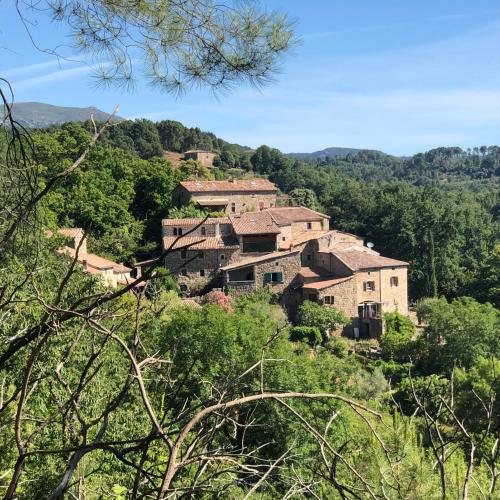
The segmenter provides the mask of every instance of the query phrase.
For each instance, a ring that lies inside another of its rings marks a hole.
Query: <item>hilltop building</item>
[[[217,154],[206,150],[190,150],[185,152],[184,153],[184,160],[192,159],[199,162],[203,165],[210,168],[213,166],[214,161]]]
[[[404,315],[408,315],[407,284],[408,263],[385,257],[365,245],[361,237],[331,229],[328,216],[304,207],[275,208],[276,191],[271,190],[272,183],[261,180],[257,186],[263,190],[254,192],[246,180],[243,188],[228,190],[234,184],[226,180],[221,183],[182,183],[181,189],[206,201],[207,192],[214,198],[224,193],[224,207],[236,205],[237,209],[226,217],[204,219],[166,219],[162,221],[163,250],[182,250],[167,254],[164,264],[178,281],[184,294],[194,296],[219,287],[232,296],[240,296],[264,287],[270,287],[273,292],[280,294],[282,304],[293,318],[299,304],[305,300],[316,301],[328,307],[335,306],[346,314],[353,320],[344,333],[366,337],[378,337],[382,332],[382,313],[398,310]],[[243,204],[255,199],[267,203],[259,211],[249,212],[242,210]],[[263,198],[263,193],[268,193],[270,198]]]
[[[253,212],[276,206],[278,191],[277,187],[267,179],[253,179],[247,180],[207,181],[185,181],[180,183],[174,191],[174,199],[177,204],[186,206],[192,201],[201,208],[216,212],[224,212],[228,214],[240,214],[246,212]]]

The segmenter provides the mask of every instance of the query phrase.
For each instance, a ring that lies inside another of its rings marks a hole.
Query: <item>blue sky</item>
[[[178,99],[155,90],[140,80],[132,93],[96,87],[88,65],[78,62],[58,61],[52,56],[34,48],[9,3],[0,2],[0,75],[9,79],[14,87],[17,101],[37,101],[69,106],[96,106],[109,112],[119,103],[121,116],[131,118],[172,119],[213,132],[226,140],[255,147],[265,143],[286,152],[299,151],[309,152],[331,146],[357,147],[379,149],[394,154],[410,154],[443,145],[476,146],[500,143],[500,5],[497,0],[422,0],[418,1],[384,0],[269,0],[261,4],[287,12],[294,19],[302,42],[288,58],[275,83],[260,91],[249,87],[241,87],[231,93],[214,98],[209,91],[194,91]],[[30,28],[36,41],[44,49],[71,42],[62,29],[43,20]],[[72,54],[70,47],[61,47],[60,51],[67,55]]]

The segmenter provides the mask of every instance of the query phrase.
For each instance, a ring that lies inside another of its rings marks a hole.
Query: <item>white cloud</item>
[[[78,67],[64,70],[59,69],[59,70],[41,75],[20,80],[14,82],[15,88],[20,90],[24,90],[29,87],[38,86],[74,78],[91,72],[100,68],[109,66],[112,63],[103,63],[99,64],[79,66]]]
[[[13,78],[25,75],[33,74],[42,71],[48,70],[52,68],[61,68],[66,65],[75,63],[77,61],[70,60],[70,58],[56,58],[49,61],[12,68],[2,72],[6,78]]]

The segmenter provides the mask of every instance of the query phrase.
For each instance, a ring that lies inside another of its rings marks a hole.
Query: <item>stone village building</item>
[[[382,332],[382,314],[397,310],[404,315],[408,314],[407,262],[385,257],[366,245],[361,237],[331,229],[328,216],[304,207],[275,207],[276,190],[270,181],[255,180],[262,189],[253,199],[250,181],[245,181],[244,187],[229,191],[232,181],[216,181],[185,183],[181,188],[192,194],[217,197],[224,194],[225,207],[236,204],[237,212],[230,211],[227,217],[200,219],[166,219],[162,221],[163,250],[173,250],[189,245],[188,249],[170,253],[166,256],[164,264],[178,281],[183,293],[191,296],[203,294],[214,288],[221,288],[228,294],[240,296],[265,287],[280,295],[282,304],[293,319],[299,303],[305,300],[317,301],[327,307],[334,306],[348,315],[352,321],[343,333],[364,337],[378,337]],[[259,211],[243,211],[243,203],[249,204],[252,200],[263,201],[266,205]],[[263,198],[263,193],[269,194],[269,198]]]
[[[104,284],[114,289],[119,285],[126,285],[132,281],[131,274],[132,269],[87,251],[87,243],[83,229],[79,228],[62,228],[57,231],[69,240],[67,245],[59,249],[59,253],[67,255],[74,259],[77,255],[77,262],[86,273],[99,276]]]
[[[229,214],[239,214],[245,212],[256,211],[276,206],[278,190],[274,184],[266,179],[254,179],[248,180],[206,181],[183,181],[174,189],[173,198],[178,205],[187,205],[192,201],[201,208],[216,212],[225,212]]]

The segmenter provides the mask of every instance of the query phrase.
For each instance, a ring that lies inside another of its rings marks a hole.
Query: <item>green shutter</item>
[[[272,277],[272,273],[265,273],[263,279],[264,286],[265,285],[271,283]]]
[[[283,274],[282,272],[278,272],[277,275],[277,282],[279,283],[283,283]]]

